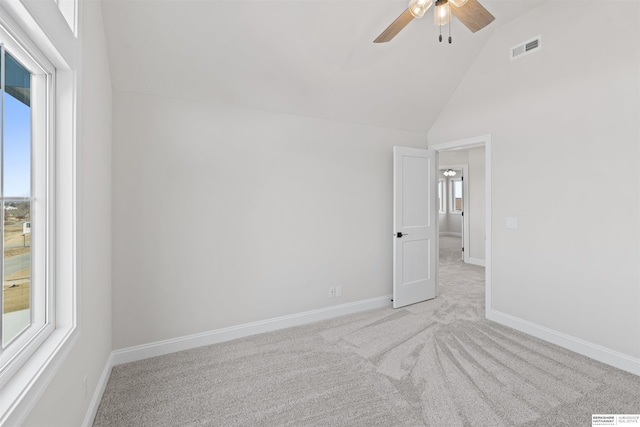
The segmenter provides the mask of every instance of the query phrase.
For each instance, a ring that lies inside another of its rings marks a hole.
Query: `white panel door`
[[[436,151],[402,147],[394,147],[394,198],[393,271],[393,307],[396,308],[434,298],[437,293],[437,241],[436,237],[438,216],[436,202],[437,198]]]

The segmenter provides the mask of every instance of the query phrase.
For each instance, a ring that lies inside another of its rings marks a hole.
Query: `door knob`
[[[397,234],[396,232],[396,237],[399,238],[403,238],[401,237],[406,236],[409,234],[405,233],[403,234],[402,232],[398,232]]]

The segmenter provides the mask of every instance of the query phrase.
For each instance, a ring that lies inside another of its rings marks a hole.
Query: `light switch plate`
[[[507,217],[506,220],[506,228],[511,229],[517,229],[518,227],[518,221],[517,217]]]

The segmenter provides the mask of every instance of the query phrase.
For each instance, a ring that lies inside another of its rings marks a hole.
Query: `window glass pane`
[[[6,92],[19,101],[29,107],[30,105],[30,86],[31,76],[28,70],[15,60],[10,54],[6,53],[5,60],[5,74]]]
[[[18,63],[7,53],[5,57],[5,82],[4,109],[3,172],[3,197],[25,197],[31,195],[31,138],[30,75],[28,71]]]
[[[5,345],[31,324],[32,293],[31,288],[31,168],[31,110],[30,106],[31,86],[31,77],[30,72],[5,51],[4,72],[2,147],[2,196],[3,212],[2,231],[3,243],[2,250],[3,254],[2,275],[3,286],[2,303],[2,344]]]
[[[454,198],[454,210],[457,211],[462,211],[462,181],[454,181],[453,192],[454,192],[453,196]]]
[[[31,315],[30,311],[31,305],[31,250],[30,201],[4,201],[4,216],[3,239],[4,246],[3,269],[3,344],[6,344],[30,324]]]

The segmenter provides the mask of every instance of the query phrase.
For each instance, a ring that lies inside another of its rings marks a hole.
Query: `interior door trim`
[[[489,317],[493,310],[492,305],[491,279],[492,275],[492,256],[491,252],[492,244],[492,213],[491,208],[492,204],[491,199],[491,175],[492,167],[491,163],[492,155],[492,138],[491,134],[488,134],[479,136],[458,140],[436,144],[429,144],[427,148],[439,152],[460,149],[468,149],[478,147],[484,147],[485,151],[485,317]],[[438,234],[435,239],[439,239]]]

